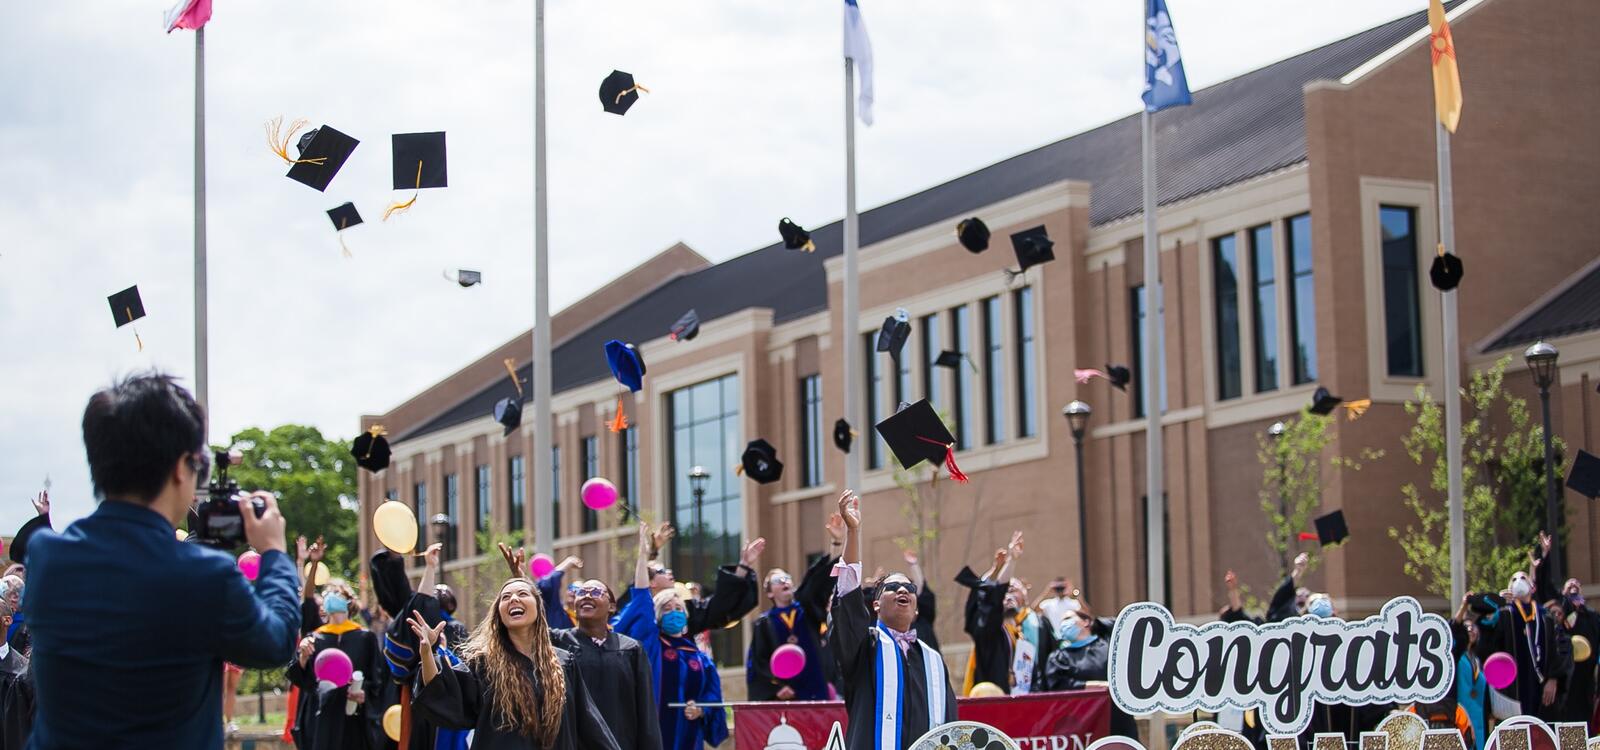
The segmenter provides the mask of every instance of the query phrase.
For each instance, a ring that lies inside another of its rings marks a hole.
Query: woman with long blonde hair
[[[491,608],[460,650],[462,663],[441,671],[433,649],[443,631],[443,622],[432,628],[414,611],[409,622],[421,645],[421,685],[412,704],[424,717],[442,727],[474,730],[473,750],[536,750],[617,749],[616,742],[594,705],[569,652],[553,647],[542,601],[532,581],[514,577],[503,584]]]

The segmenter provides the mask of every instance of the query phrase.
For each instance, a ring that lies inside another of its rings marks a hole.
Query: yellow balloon
[[[311,578],[314,586],[322,586],[328,583],[331,577],[330,571],[323,562],[319,561],[314,563],[308,563],[304,574]]]
[[[385,733],[391,741],[399,742],[401,731],[402,711],[400,705],[396,704],[387,708],[382,718],[382,726]]]
[[[980,682],[973,686],[968,697],[996,697],[1005,695],[1004,691],[998,686],[991,682]]]
[[[373,515],[373,528],[380,542],[387,548],[397,553],[408,554],[415,550],[419,531],[417,519],[410,507],[398,501],[391,500],[380,504]]]
[[[1584,662],[1589,660],[1593,654],[1593,649],[1592,645],[1586,637],[1579,635],[1571,637],[1574,661]]]

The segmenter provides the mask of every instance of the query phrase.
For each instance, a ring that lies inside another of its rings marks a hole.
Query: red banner
[[[1045,693],[1008,697],[958,699],[958,717],[962,720],[981,722],[995,727],[1014,739],[1023,750],[1080,750],[1109,733],[1110,701],[1108,692],[1102,688],[1081,691]],[[833,723],[849,724],[843,703],[838,701],[823,702],[781,702],[741,703],[734,706],[735,750],[819,750],[824,747]]]

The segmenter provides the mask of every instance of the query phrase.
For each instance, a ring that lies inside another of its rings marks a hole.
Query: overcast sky
[[[353,435],[361,413],[381,413],[532,325],[532,1],[217,0],[206,42],[212,441],[247,427],[307,422],[338,438]],[[167,0],[0,3],[0,497],[0,530],[9,534],[32,512],[27,501],[50,476],[57,528],[94,507],[77,424],[87,396],[119,374],[156,366],[192,382],[193,32],[160,30]],[[777,217],[821,225],[843,214],[841,1],[830,0],[549,0],[547,9],[552,305],[557,310],[679,239],[718,262],[774,241]],[[860,0],[877,61],[877,125],[858,130],[859,196],[864,210],[1136,110],[1141,84],[1142,3],[1135,0]],[[1286,4],[1279,0],[1169,0],[1191,86],[1202,87],[1425,7],[1423,0],[1344,0]],[[291,181],[264,141],[263,122],[277,115],[333,125],[363,142],[325,194]],[[390,133],[447,130],[449,189],[424,191],[411,212],[379,222],[390,193]],[[624,119],[600,111],[597,84],[615,67],[651,89]],[[134,330],[114,328],[105,296],[138,283],[149,315]],[[324,210],[354,200],[368,223],[345,233],[354,258],[344,259]],[[440,278],[442,269],[483,270],[484,285],[464,290]]]

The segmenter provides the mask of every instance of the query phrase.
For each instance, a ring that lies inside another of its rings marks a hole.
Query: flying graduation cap
[[[700,320],[695,310],[691,309],[685,313],[673,324],[669,330],[668,339],[675,341],[687,341],[692,340],[698,335],[700,327]]]
[[[608,364],[615,379],[632,392],[638,392],[642,387],[642,379],[646,372],[646,367],[642,357],[635,346],[614,339],[607,342],[604,347]],[[616,414],[610,427],[611,432],[619,432],[627,428],[628,422],[624,412],[624,403],[622,394],[618,395]]]
[[[1575,458],[1567,479],[1566,485],[1569,489],[1593,500],[1600,495],[1600,457],[1580,449]]]
[[[1336,510],[1314,519],[1314,524],[1316,531],[1315,537],[1321,546],[1340,544],[1349,537],[1349,532],[1342,510]]]
[[[468,288],[482,283],[482,273],[476,270],[458,269],[453,274],[447,270],[442,272],[446,280],[456,283],[463,288]]]
[[[903,308],[898,308],[895,315],[885,318],[876,341],[875,348],[876,352],[888,352],[897,362],[911,331],[909,320],[909,313]]]
[[[130,324],[146,315],[138,289],[136,285],[109,296],[108,302],[112,311],[117,328]],[[142,341],[135,327],[135,335],[139,350],[142,351]]]
[[[971,358],[962,353],[948,350],[942,350],[933,363],[937,366],[952,369],[957,369],[964,360],[969,365],[974,373],[977,373],[977,366],[972,362]]]
[[[1456,255],[1446,252],[1442,242],[1438,247],[1438,251],[1432,262],[1429,273],[1431,284],[1440,291],[1449,291],[1454,289],[1458,286],[1464,275],[1464,270],[1461,260]]]
[[[648,89],[636,83],[631,74],[614,69],[602,82],[599,89],[599,95],[604,111],[623,116],[639,98],[638,92],[650,93]]]
[[[327,125],[310,130],[301,135],[296,145],[299,157],[291,159],[287,153],[288,143],[308,121],[302,119],[294,121],[285,133],[282,129],[282,117],[267,122],[266,129],[270,149],[290,166],[287,177],[319,191],[324,191],[354,151],[359,141]]]
[[[1365,413],[1371,404],[1370,399],[1363,399],[1348,401],[1332,394],[1324,387],[1319,386],[1313,394],[1312,402],[1308,409],[1309,413],[1325,416],[1329,415],[1342,404],[1347,411],[1349,420],[1353,421]]]
[[[392,135],[393,190],[416,190],[410,200],[393,203],[387,207],[383,217],[385,221],[393,214],[405,211],[412,207],[416,201],[421,189],[447,188],[447,168],[446,135],[443,131]]]
[[[784,465],[778,458],[775,448],[765,440],[757,438],[748,444],[741,458],[741,465],[737,473],[742,473],[761,484],[767,484],[778,481],[781,477]]]
[[[521,412],[521,404],[524,394],[521,380],[516,370],[516,361],[511,358],[504,358],[503,364],[515,388],[518,396],[503,398],[497,401],[493,409],[493,416],[504,428],[503,436],[508,436],[520,426]]]
[[[976,217],[972,217],[959,222],[956,229],[956,234],[961,245],[971,253],[976,254],[984,252],[988,247],[991,234],[989,229],[982,220]]]
[[[353,257],[343,239],[342,232],[346,229],[362,224],[363,220],[353,203],[348,202],[327,211],[327,215],[335,228],[344,257],[348,258]]]
[[[786,217],[780,220],[778,230],[786,249],[795,250],[801,250],[808,253],[815,251],[815,246],[812,241],[810,233],[790,219]]]
[[[1082,384],[1087,384],[1094,378],[1098,377],[1104,379],[1114,387],[1125,392],[1127,386],[1131,381],[1131,373],[1128,367],[1118,365],[1106,364],[1104,370],[1090,368],[1074,369],[1074,376],[1077,383]]]
[[[875,429],[888,445],[903,468],[909,469],[924,461],[947,468],[952,479],[962,483],[969,480],[955,463],[954,450],[955,440],[927,399],[922,399],[876,424]]]
[[[1009,280],[1013,280],[1034,266],[1054,260],[1053,243],[1049,238],[1045,227],[1042,225],[1010,235],[1018,265],[1017,270],[1005,269]]]
[[[383,426],[374,424],[368,430],[355,438],[350,451],[358,466],[374,473],[380,472],[390,465],[391,450],[386,437],[386,431]]]
[[[854,437],[858,435],[846,419],[840,418],[835,422],[833,433],[833,441],[836,447],[846,454],[850,453]]]

